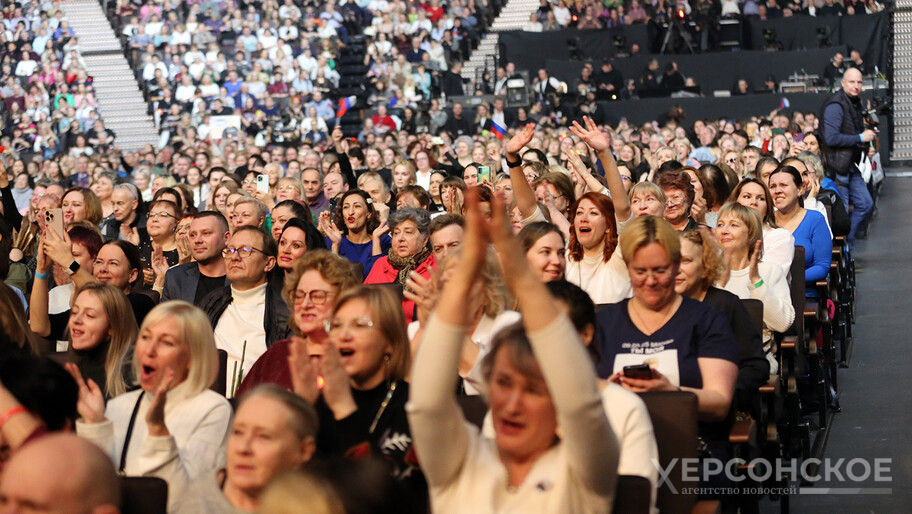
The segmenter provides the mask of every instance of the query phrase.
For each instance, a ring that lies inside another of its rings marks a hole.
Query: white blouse
[[[568,250],[565,274],[566,279],[586,291],[596,305],[603,304],[616,303],[624,299],[632,297],[633,293],[627,268],[621,254],[620,248],[616,248],[609,260],[605,262],[601,256],[588,257],[584,256],[582,260],[576,261],[571,258]]]
[[[224,467],[227,438],[232,412],[231,406],[223,396],[209,390],[190,396],[187,390],[187,383],[182,383],[168,393],[165,409],[165,422],[170,436],[149,436],[146,415],[152,401],[152,394],[143,394],[130,439],[124,469],[126,476],[152,476],[164,479],[169,487],[169,511],[182,495],[184,489],[191,480]],[[90,425],[80,420],[75,423],[78,435],[96,444],[112,458],[115,466],[119,465],[129,422],[142,390],[135,390],[112,399],[107,404],[104,422]]]

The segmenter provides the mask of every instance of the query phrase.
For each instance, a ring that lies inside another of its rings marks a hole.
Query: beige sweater
[[[466,423],[454,395],[459,351],[467,328],[448,325],[434,316],[429,323],[413,367],[411,395],[407,408],[417,453],[430,487],[432,508],[435,513],[496,513],[545,512],[610,513],[616,482],[619,451],[617,441],[603,409],[594,370],[573,326],[564,315],[544,329],[528,335],[550,392],[561,430],[561,440],[536,461],[522,484],[512,492],[508,488],[507,471],[500,459],[495,442],[482,436],[476,428]]]

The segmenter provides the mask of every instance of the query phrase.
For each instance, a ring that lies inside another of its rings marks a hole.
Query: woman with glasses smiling
[[[401,507],[398,512],[421,512],[427,505],[427,484],[414,455],[411,431],[405,409],[409,396],[408,374],[411,360],[407,333],[398,296],[391,288],[376,286],[358,286],[341,292],[335,300],[335,308],[329,325],[329,342],[322,356],[315,358],[303,340],[293,339],[289,361],[295,393],[315,403],[320,422],[317,443],[318,450],[322,455],[361,458],[371,455],[388,464],[390,473],[411,493],[402,498],[412,508]],[[318,389],[319,376],[323,379],[322,389]]]
[[[179,221],[179,207],[169,200],[156,200],[151,203],[147,217],[147,223],[146,230],[150,238],[142,240],[138,246],[143,263],[155,263],[159,253],[165,267],[160,262],[158,272],[154,272],[153,269],[145,268],[143,272],[145,285],[154,284],[153,289],[164,284],[164,273],[169,268],[179,264],[180,256],[177,247],[176,227]]]
[[[288,366],[288,357],[292,341],[299,340],[305,346],[307,355],[316,358],[323,354],[329,339],[326,326],[329,320],[335,300],[341,291],[347,290],[359,284],[361,279],[350,262],[326,250],[315,250],[306,253],[294,263],[293,268],[287,273],[282,295],[290,310],[289,325],[295,335],[290,338],[277,341],[253,365],[235,394],[240,397],[260,383],[272,383],[289,390],[294,386]]]

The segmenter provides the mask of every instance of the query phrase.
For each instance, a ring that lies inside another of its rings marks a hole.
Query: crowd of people
[[[168,510],[174,512],[269,512],[270,498],[309,484],[314,496],[292,501],[324,501],[328,505],[394,505],[398,512],[474,510],[606,511],[619,475],[639,475],[657,484],[656,443],[640,392],[683,390],[696,395],[703,443],[716,458],[733,455],[727,435],[736,412],[749,413],[759,386],[778,370],[777,343],[796,318],[788,275],[796,245],[804,248],[805,279],[811,284],[828,274],[833,236],[863,237],[871,207],[858,200],[867,185],[855,163],[876,152],[857,112],[860,73],[850,68],[821,115],[796,111],[756,120],[604,126],[585,116],[564,129],[528,123],[509,130],[504,140],[475,133],[451,139],[400,133],[349,141],[336,126],[327,151],[231,142],[223,155],[169,147],[118,154],[113,148],[79,158],[75,167],[51,160],[29,167],[7,149],[0,179],[3,214],[0,236],[2,345],[13,367],[0,363],[0,430],[13,456],[0,488],[7,502],[22,494],[8,474],[27,456],[60,447],[81,448],[87,470],[107,455],[112,474],[159,477],[168,483]],[[491,411],[482,426],[466,425],[459,398],[484,396]],[[763,302],[763,331],[753,330],[739,298]],[[366,473],[376,486],[355,491],[336,480],[340,473]],[[20,384],[23,368],[45,377],[47,389],[28,389]],[[46,432],[73,431],[92,445]],[[373,456],[379,467],[360,469]],[[647,363],[645,374],[628,370]]]
[[[116,135],[105,127],[99,116],[92,80],[87,71],[78,37],[70,26],[59,2],[10,2],[3,5],[3,17],[0,29],[0,95],[2,110],[0,117],[0,145],[18,152],[37,155],[46,158],[61,154],[75,158],[105,150],[113,144]]]
[[[58,4],[6,6],[3,57],[4,138],[0,158],[0,438],[8,447],[0,488],[0,505],[40,505],[50,510],[116,512],[120,499],[116,474],[165,480],[168,512],[398,512],[506,511],[603,512],[610,510],[619,475],[649,479],[655,504],[657,441],[644,403],[635,393],[682,390],[696,395],[705,449],[719,459],[733,456],[727,435],[736,416],[750,415],[758,388],[779,370],[778,343],[795,321],[790,272],[796,245],[804,248],[804,279],[811,285],[829,273],[833,237],[864,238],[881,172],[874,130],[866,129],[859,110],[860,71],[842,69],[840,90],[819,113],[792,111],[742,120],[700,120],[685,126],[675,113],[643,126],[606,125],[597,110],[564,108],[545,69],[539,72],[540,98],[528,109],[507,112],[501,98],[468,114],[458,103],[447,113],[436,97],[461,92],[460,62],[497,7],[485,1],[410,3],[193,2],[118,2],[114,7],[135,59],[141,61],[156,120],[169,136],[159,145],[123,152],[95,113],[90,78],[80,66],[78,41]],[[377,109],[357,137],[346,138],[337,122],[338,53],[358,34],[370,35],[363,65],[373,82],[368,105]],[[217,139],[208,137],[210,115],[241,112],[242,129]],[[479,425],[467,424],[462,401],[482,396],[489,412]],[[763,302],[763,328],[754,329],[739,298]],[[267,137],[288,110],[294,138]],[[409,110],[427,100],[426,117]]]

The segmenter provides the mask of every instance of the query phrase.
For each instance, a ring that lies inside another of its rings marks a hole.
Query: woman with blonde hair
[[[631,187],[628,193],[629,202],[633,217],[648,215],[660,217],[664,217],[664,213],[667,200],[663,190],[653,182],[638,182]]]
[[[700,433],[712,453],[718,458],[725,458],[731,455],[728,420],[738,373],[740,353],[729,323],[722,313],[698,301],[676,293],[676,280],[681,262],[681,243],[678,234],[669,222],[653,216],[642,216],[635,219],[620,238],[620,248],[628,269],[633,291],[632,298],[605,307],[596,315],[597,333],[595,342],[601,357],[596,369],[599,375],[633,392],[684,390],[697,396],[698,414],[702,422]],[[648,377],[631,376],[624,372],[624,367],[642,364],[650,365]]]
[[[259,512],[263,514],[297,514],[301,512],[306,512],[310,514],[347,514],[343,502],[330,484],[315,474],[300,472],[294,472],[283,475],[272,482],[261,497]]]
[[[729,264],[728,274],[720,279],[719,286],[743,299],[749,298],[758,299],[763,303],[764,343],[769,347],[772,342],[772,332],[784,332],[790,328],[796,315],[792,302],[787,276],[780,267],[772,263],[761,262],[763,233],[761,217],[755,210],[734,202],[728,202],[720,210],[716,233]],[[770,358],[771,365],[775,363],[775,358]]]
[[[93,380],[105,394],[105,398],[112,398],[125,393],[133,386],[134,374],[128,365],[132,356],[132,348],[137,332],[136,322],[131,306],[123,292],[114,286],[91,281],[74,292],[68,325],[69,341],[66,360],[75,363],[81,374]]]
[[[414,506],[423,508],[427,502],[427,486],[423,474],[412,457],[411,435],[406,410],[410,387],[407,379],[411,362],[408,338],[399,297],[391,288],[380,286],[357,286],[340,293],[336,300],[333,314],[329,323],[329,342],[323,355],[315,360],[310,357],[303,340],[293,340],[289,360],[295,392],[314,403],[321,423],[316,445],[322,454],[328,456],[374,455],[387,462],[390,472],[409,492],[408,498]],[[323,389],[317,389],[317,376],[323,376]]]
[[[225,398],[209,389],[218,374],[218,357],[211,325],[203,311],[187,302],[170,300],[155,307],[146,317],[140,329],[133,357],[133,370],[141,388],[112,398],[105,406],[103,393],[94,380],[85,380],[77,367],[71,363],[66,366],[79,386],[77,433],[102,448],[125,476],[156,476],[169,482],[169,507],[185,493],[181,485],[204,474],[218,470],[223,462],[232,407]]]
[[[416,170],[411,161],[403,160],[395,163],[392,168],[392,191],[397,193],[407,186],[417,184],[417,177]]]

